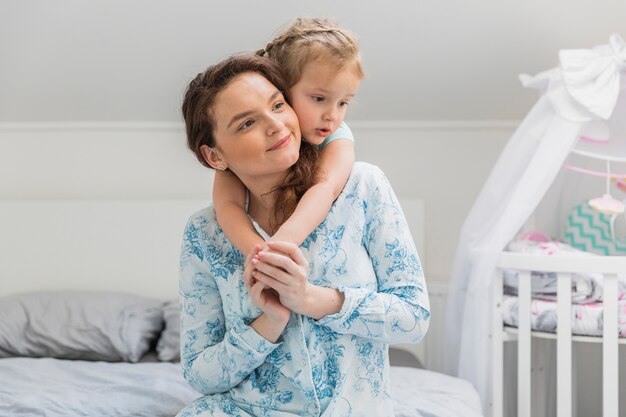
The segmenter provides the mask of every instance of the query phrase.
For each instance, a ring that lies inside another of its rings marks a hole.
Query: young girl
[[[325,19],[309,19],[299,18],[257,54],[270,57],[279,63],[283,69],[289,90],[292,106],[298,117],[303,140],[321,148],[319,181],[304,194],[292,215],[276,230],[268,230],[272,241],[289,241],[299,246],[327,215],[333,202],[339,195],[350,175],[354,161],[353,134],[343,121],[347,107],[359,86],[360,80],[364,77],[357,42],[351,34]],[[261,250],[264,241],[256,232],[245,212],[246,191],[244,185],[223,164],[216,173],[214,185],[213,197],[218,223],[230,241],[250,260],[253,253]],[[254,120],[241,119],[241,129],[248,127]]]

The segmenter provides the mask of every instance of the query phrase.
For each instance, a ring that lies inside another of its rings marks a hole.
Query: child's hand
[[[258,253],[262,251],[268,251],[269,247],[265,244],[257,244],[247,256],[244,265],[244,269],[243,278],[247,288],[249,289],[256,283],[256,279],[252,276],[252,272],[257,268],[250,262],[255,258],[258,258]],[[262,287],[266,287],[263,284]]]
[[[256,256],[261,249],[261,245],[257,244],[247,256],[244,265],[243,279],[247,288],[250,289],[256,280],[252,276],[252,272],[255,267],[251,264],[251,260],[256,257]]]

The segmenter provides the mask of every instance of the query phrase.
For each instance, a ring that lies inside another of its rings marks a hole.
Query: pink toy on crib
[[[613,215],[611,222],[612,233],[613,237],[613,229],[612,225],[616,215],[623,214],[625,210],[625,206],[623,202],[613,198],[610,194],[610,186],[612,178],[617,177],[611,174],[610,160],[606,159],[606,191],[604,195],[590,200],[589,205],[595,210],[602,213]]]
[[[536,231],[532,230],[534,231],[529,231],[524,233],[518,237],[518,240],[524,240],[536,242],[547,242],[551,241],[550,237],[544,233],[539,231]]]
[[[589,205],[595,210],[603,213],[610,214],[620,214],[624,213],[625,208],[624,203],[614,198],[609,194],[606,194],[601,197],[595,198],[589,201]]]

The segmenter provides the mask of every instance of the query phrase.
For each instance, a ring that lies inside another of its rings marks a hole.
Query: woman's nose
[[[271,116],[273,117],[269,117],[268,121],[267,130],[267,134],[270,136],[281,131],[284,127],[285,125],[283,121],[279,118],[275,116]]]

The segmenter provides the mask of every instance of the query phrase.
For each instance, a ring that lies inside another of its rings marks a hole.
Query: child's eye
[[[249,128],[254,122],[253,120],[249,119],[245,121],[238,127],[238,131],[241,131]]]
[[[348,101],[343,101],[338,104],[341,106],[347,106],[351,103]]]
[[[324,101],[324,97],[320,96],[312,96],[312,99],[316,102],[320,102]]]

